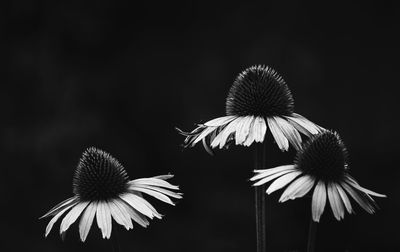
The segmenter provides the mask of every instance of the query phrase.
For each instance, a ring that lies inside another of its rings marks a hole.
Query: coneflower
[[[268,128],[279,148],[283,151],[287,151],[290,144],[297,149],[300,148],[302,140],[300,132],[307,136],[319,133],[321,128],[315,124],[298,114],[294,113],[294,101],[291,93],[284,79],[274,70],[267,66],[253,66],[243,71],[236,79],[229,91],[226,101],[226,116],[216,118],[199,125],[192,132],[185,132],[178,129],[179,132],[186,137],[184,143],[184,147],[192,147],[201,141],[205,149],[212,155],[211,149],[218,147],[222,148],[230,146],[231,144],[249,146],[255,143],[265,143]],[[257,252],[265,252],[266,248],[265,219],[265,198],[262,188],[256,188],[255,195],[256,208]],[[256,144],[256,150],[255,165],[256,169],[260,169],[265,168],[265,144]]]
[[[295,199],[304,196],[313,189],[312,198],[311,211],[312,217],[310,225],[310,230],[309,251],[313,251],[315,236],[315,222],[319,222],[321,215],[323,214],[327,199],[328,200],[334,216],[338,220],[343,219],[346,209],[349,214],[353,213],[353,209],[348,195],[352,198],[366,211],[371,214],[375,212],[376,204],[371,196],[382,197],[386,196],[361,187],[354,178],[350,176],[348,162],[348,152],[343,142],[337,133],[332,131],[324,130],[323,132],[310,138],[297,153],[293,165],[285,165],[274,168],[261,170],[255,170],[256,175],[251,178],[251,181],[257,181],[253,186],[260,186],[273,181],[266,191],[267,195],[286,186],[288,186],[280,197],[279,202],[284,202],[290,199]]]
[[[79,218],[79,232],[81,241],[84,242],[88,234],[95,216],[103,238],[109,239],[111,235],[113,219],[128,230],[134,227],[132,221],[146,228],[149,224],[148,218],[152,219],[155,217],[161,219],[162,215],[143,197],[144,193],[169,204],[174,205],[169,197],[178,199],[182,198],[181,193],[175,191],[179,190],[178,186],[170,184],[166,180],[173,177],[173,175],[164,175],[153,177],[130,180],[127,173],[122,165],[114,158],[109,154],[101,150],[91,147],[84,152],[77,167],[73,180],[73,190],[74,196],[60,203],[53,208],[41,218],[53,216],[46,228],[45,237],[49,234],[54,224],[63,214],[67,213],[63,219],[60,226],[60,234],[63,235],[74,222]]]

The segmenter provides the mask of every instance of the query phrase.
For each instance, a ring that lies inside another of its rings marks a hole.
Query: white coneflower
[[[226,102],[226,116],[216,118],[200,125],[191,132],[179,132],[186,137],[184,147],[192,147],[201,140],[206,150],[211,153],[209,146],[222,148],[228,146],[232,141],[237,145],[249,146],[254,142],[263,143],[268,127],[281,151],[287,151],[289,147],[289,143],[296,148],[300,148],[301,140],[300,132],[308,136],[316,134],[320,131],[320,127],[298,114],[294,113],[294,103],[292,95],[287,85],[281,76],[268,66],[253,66],[243,71],[236,79],[230,89]]]
[[[281,202],[305,196],[310,190],[314,188],[312,196],[312,218],[315,222],[319,222],[320,218],[324,211],[325,205],[328,198],[332,210],[335,218],[339,220],[343,219],[346,209],[348,213],[353,213],[353,209],[350,201],[348,195],[352,198],[366,211],[371,214],[375,212],[376,204],[371,196],[382,197],[386,196],[361,187],[350,175],[347,161],[348,155],[346,148],[344,144],[337,133],[326,130],[319,134],[311,137],[303,146],[303,148],[298,151],[293,165],[285,165],[274,168],[261,170],[255,170],[256,175],[250,179],[257,182],[253,185],[258,186],[274,180],[265,192],[269,194],[288,185],[289,185],[278,200]]]
[[[143,198],[142,193],[149,195],[169,204],[174,205],[169,197],[180,199],[182,194],[172,190],[179,190],[178,186],[170,184],[166,180],[173,177],[173,175],[164,175],[148,178],[143,178],[130,180],[123,166],[114,158],[109,154],[101,150],[91,147],[84,152],[76,170],[73,180],[73,190],[74,196],[60,203],[53,208],[41,218],[53,216],[46,228],[45,237],[49,234],[55,222],[65,213],[67,213],[63,219],[60,226],[60,234],[65,233],[72,224],[80,217],[79,226],[80,240],[84,242],[88,234],[95,216],[103,238],[110,239],[112,228],[112,219],[113,219],[128,230],[133,228],[132,220],[145,228],[150,224],[147,218],[153,219],[153,217],[161,219],[162,216],[156,210],[147,200]]]

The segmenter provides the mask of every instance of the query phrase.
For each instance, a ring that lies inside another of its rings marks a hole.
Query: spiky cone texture
[[[348,152],[343,142],[337,133],[332,131],[325,130],[319,134],[312,136],[297,153],[293,165],[286,165],[273,168],[253,171],[257,174],[249,180],[256,181],[253,186],[260,186],[271,181],[273,181],[266,191],[267,195],[287,186],[278,202],[284,202],[305,196],[309,192],[313,189],[311,207],[312,217],[315,222],[319,222],[320,218],[324,211],[327,199],[328,199],[335,218],[339,220],[344,219],[345,208],[349,214],[353,213],[353,209],[350,201],[348,195],[352,198],[366,211],[371,214],[375,212],[377,205],[371,196],[380,197],[386,197],[385,195],[374,192],[360,186],[354,178],[350,176],[348,162]]]
[[[226,102],[226,116],[216,118],[199,125],[192,132],[185,132],[178,129],[179,132],[186,137],[184,144],[185,147],[192,147],[201,141],[205,149],[212,155],[211,149],[217,147],[222,148],[227,147],[231,144],[249,146],[254,142],[260,143],[264,141],[268,127],[279,148],[283,151],[287,151],[289,147],[289,143],[297,149],[300,148],[302,140],[299,132],[307,136],[313,135],[321,131],[321,127],[313,123],[301,115],[294,113],[294,101],[291,93],[284,79],[274,70],[267,66],[253,66],[243,71],[236,79],[230,89]]]
[[[54,207],[40,218],[53,216],[46,228],[45,235],[47,237],[56,221],[66,213],[60,225],[60,234],[63,235],[74,222],[79,218],[79,232],[81,241],[85,242],[95,216],[103,238],[109,239],[111,235],[113,219],[128,230],[134,227],[132,221],[143,227],[147,227],[149,223],[148,219],[156,218],[161,219],[162,215],[143,197],[143,193],[149,195],[159,200],[174,206],[174,202],[169,198],[181,199],[183,194],[176,192],[180,188],[165,181],[174,175],[166,175],[130,180],[123,166],[114,158],[109,154],[101,150],[91,147],[86,150],[81,158],[74,175],[73,182],[73,190],[74,196],[65,200]]]

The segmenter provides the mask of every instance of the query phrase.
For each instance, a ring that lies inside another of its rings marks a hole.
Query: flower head
[[[256,175],[249,180],[254,181],[258,181],[253,185],[258,186],[274,180],[265,192],[269,194],[288,185],[279,200],[281,202],[305,196],[310,190],[314,188],[312,198],[312,216],[314,221],[319,222],[320,218],[324,210],[327,198],[328,199],[334,215],[337,220],[344,218],[345,209],[351,214],[353,209],[348,196],[349,195],[366,211],[371,214],[375,212],[376,204],[371,196],[382,197],[386,197],[385,195],[377,193],[362,187],[349,175],[348,156],[347,149],[337,133],[331,131],[325,130],[317,135],[313,136],[298,151],[293,165],[285,165],[274,168],[261,170],[255,170]]]
[[[299,131],[307,136],[317,133],[322,129],[299,114],[294,113],[294,101],[291,93],[286,83],[280,75],[271,68],[267,66],[254,66],[245,70],[237,77],[229,91],[226,103],[226,116],[216,118],[200,125],[191,132],[179,132],[186,137],[185,142],[185,147],[192,147],[197,143],[202,141],[204,146],[207,151],[211,152],[210,148],[220,148],[227,147],[232,143],[239,145],[249,146],[254,142],[263,142],[268,128],[269,128],[279,148],[283,151],[287,151],[289,147],[289,143],[299,149],[302,140]]]
[[[53,208],[41,218],[53,216],[46,228],[45,237],[49,234],[55,222],[65,213],[67,213],[63,219],[60,226],[60,234],[65,233],[72,224],[80,217],[79,226],[80,239],[84,242],[89,232],[95,216],[99,227],[102,233],[103,238],[110,238],[112,227],[112,219],[113,219],[128,230],[133,228],[132,220],[143,227],[147,227],[149,224],[148,218],[152,219],[155,217],[161,219],[162,216],[156,210],[147,200],[143,198],[143,193],[151,196],[174,206],[174,204],[169,197],[180,199],[182,194],[173,190],[179,190],[178,186],[170,184],[166,180],[173,177],[173,175],[163,175],[149,178],[145,178],[130,180],[127,173],[122,165],[114,158],[109,154],[101,150],[91,147],[84,152],[76,170],[73,180],[73,190],[74,196],[60,203]]]

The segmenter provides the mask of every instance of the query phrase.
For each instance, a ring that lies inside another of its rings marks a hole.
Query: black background
[[[0,135],[1,160],[0,191],[2,195],[1,212],[1,251],[111,251],[110,241],[101,239],[98,228],[94,225],[85,244],[78,241],[77,224],[70,229],[64,243],[58,235],[59,220],[46,240],[44,231],[49,219],[37,219],[60,201],[72,196],[71,183],[74,170],[82,152],[89,146],[95,146],[109,152],[123,163],[131,178],[146,177],[169,173],[176,174],[173,183],[180,185],[185,197],[174,207],[152,200],[159,211],[166,215],[162,221],[154,220],[147,230],[137,226],[128,233],[115,225],[113,232],[118,229],[122,251],[255,251],[255,237],[253,191],[248,180],[252,173],[253,148],[234,147],[227,151],[218,151],[212,158],[200,146],[183,151],[180,145],[184,139],[173,128],[178,126],[185,130],[193,130],[194,124],[224,115],[225,98],[232,82],[239,72],[252,65],[265,64],[272,66],[284,77],[294,95],[296,111],[324,127],[338,130],[349,149],[352,174],[364,187],[389,195],[387,199],[377,199],[381,209],[372,217],[356,206],[357,215],[346,215],[343,222],[333,220],[330,208],[326,207],[318,232],[317,251],[394,251],[398,248],[399,180],[398,161],[399,125],[398,108],[399,10],[390,2],[354,4],[333,2],[319,5],[288,1],[245,3],[166,2],[162,3],[119,3],[112,1],[99,1],[90,4],[79,1],[20,1],[4,3],[1,25],[2,58],[6,60],[0,93],[1,130]],[[278,194],[268,197],[268,245],[271,251],[305,251],[311,200],[305,198],[281,204],[277,204]],[[292,163],[294,152],[282,153],[271,142],[268,147],[268,167]]]

